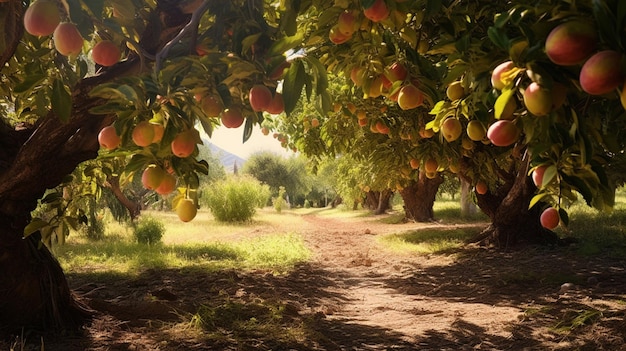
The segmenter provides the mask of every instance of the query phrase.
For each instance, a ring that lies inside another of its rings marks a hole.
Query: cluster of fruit
[[[65,56],[76,56],[82,51],[84,40],[75,24],[67,21],[62,21],[61,12],[56,1],[50,0],[37,0],[29,6],[24,15],[24,25],[25,29],[29,34],[39,36],[45,36],[52,35],[54,46],[57,52]],[[111,66],[120,61],[121,55],[120,47],[113,42],[108,40],[102,40],[95,44],[92,49],[92,58],[94,62],[102,66]]]

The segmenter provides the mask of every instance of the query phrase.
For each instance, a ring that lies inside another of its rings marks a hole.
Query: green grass
[[[283,271],[309,259],[310,254],[301,237],[292,233],[281,233],[277,232],[261,234],[255,237],[245,236],[237,240],[225,240],[227,237],[249,232],[251,227],[259,223],[223,224],[210,219],[207,213],[201,213],[197,219],[189,223],[181,223],[174,214],[163,212],[149,214],[164,222],[166,228],[162,243],[155,245],[138,244],[133,240],[132,230],[116,222],[108,221],[106,239],[101,241],[89,241],[85,237],[75,234],[70,236],[65,245],[55,247],[54,251],[65,271],[75,273],[105,274],[136,274],[146,269],[197,267],[208,269],[225,269],[229,268],[252,269],[272,269],[278,271]],[[273,221],[272,214],[259,216],[259,221]]]
[[[481,227],[447,228],[429,227],[403,233],[392,234],[379,237],[378,240],[387,247],[396,252],[405,253],[429,254],[446,253],[455,251],[461,248],[467,240],[479,233]]]
[[[588,206],[583,203],[579,203],[567,209],[570,220],[569,225],[565,228],[561,228],[557,231],[562,237],[566,236],[575,238],[579,241],[575,247],[577,253],[584,256],[607,255],[614,257],[626,258],[626,192],[619,190],[616,196],[616,203],[612,212],[600,212]]]

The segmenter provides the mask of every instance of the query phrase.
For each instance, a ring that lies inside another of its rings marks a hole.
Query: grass
[[[431,254],[448,253],[461,249],[467,239],[469,239],[474,236],[479,232],[481,227],[461,228],[441,228],[429,226],[424,228],[403,233],[397,233],[379,237],[378,240],[387,247],[396,252],[403,253]]]
[[[600,212],[582,203],[578,203],[567,209],[569,214],[570,222],[567,228],[559,228],[558,233],[562,236],[566,236],[575,238],[579,241],[575,248],[577,253],[584,256],[608,255],[612,257],[626,258],[626,192],[622,188],[616,195],[616,203],[612,212]]]
[[[107,234],[105,240],[94,242],[78,235],[70,236],[65,245],[56,247],[54,251],[66,272],[100,274],[104,273],[117,274],[136,274],[145,269],[155,269],[193,267],[199,267],[207,269],[225,269],[229,268],[286,270],[298,263],[309,259],[310,253],[299,236],[292,233],[269,233],[234,241],[223,240],[229,235],[233,235],[256,224],[252,223],[228,224],[200,219],[182,225],[174,215],[166,213],[150,214],[162,220],[166,228],[162,243],[153,246],[135,243],[132,237],[132,230],[114,222],[107,222]],[[272,220],[264,216],[260,216],[261,221]]]

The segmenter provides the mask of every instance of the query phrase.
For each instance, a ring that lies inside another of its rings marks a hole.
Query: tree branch
[[[24,33],[23,18],[26,7],[22,1],[11,1],[2,5],[1,3],[0,6],[5,6],[8,8],[4,25],[4,31],[5,39],[8,44],[6,49],[0,55],[0,70],[7,63],[14,54]]]

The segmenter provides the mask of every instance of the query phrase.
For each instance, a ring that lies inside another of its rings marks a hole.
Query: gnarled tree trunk
[[[411,180],[410,184],[399,191],[404,203],[405,215],[406,219],[418,222],[425,222],[434,220],[434,214],[433,207],[439,187],[443,182],[443,178],[438,175],[434,178],[431,179],[427,177],[424,172],[420,172],[419,176],[417,180]]]
[[[537,204],[533,208],[529,209],[530,202],[535,193],[536,188],[531,179],[527,174],[529,162],[527,152],[525,158],[520,160],[514,169],[507,173],[502,173],[502,178],[505,182],[493,193],[489,192],[483,195],[477,194],[477,205],[491,220],[491,224],[480,233],[476,240],[480,243],[506,249],[516,246],[531,244],[555,244],[559,242],[558,236],[553,232],[542,227],[540,223],[541,205]]]
[[[92,115],[88,110],[103,103],[102,99],[89,97],[89,93],[93,87],[138,69],[140,61],[136,55],[132,55],[127,60],[103,71],[98,75],[84,79],[72,89],[72,116],[69,121],[63,122],[51,111],[31,126],[20,125],[16,128],[0,123],[0,334],[19,331],[24,327],[56,331],[73,329],[83,324],[92,312],[80,304],[72,294],[60,265],[41,242],[39,232],[23,238],[24,229],[31,219],[30,214],[46,190],[55,187],[83,161],[96,158],[99,147],[97,136],[100,130],[114,121],[115,115]],[[12,57],[23,34],[22,19],[27,3],[19,1],[11,1],[0,5],[4,6],[0,23],[4,28],[6,48],[0,55],[0,70]],[[157,23],[148,23],[145,37],[140,42],[145,51],[153,55],[186,23],[186,19],[176,22],[161,23],[161,17],[157,14],[151,18]]]

